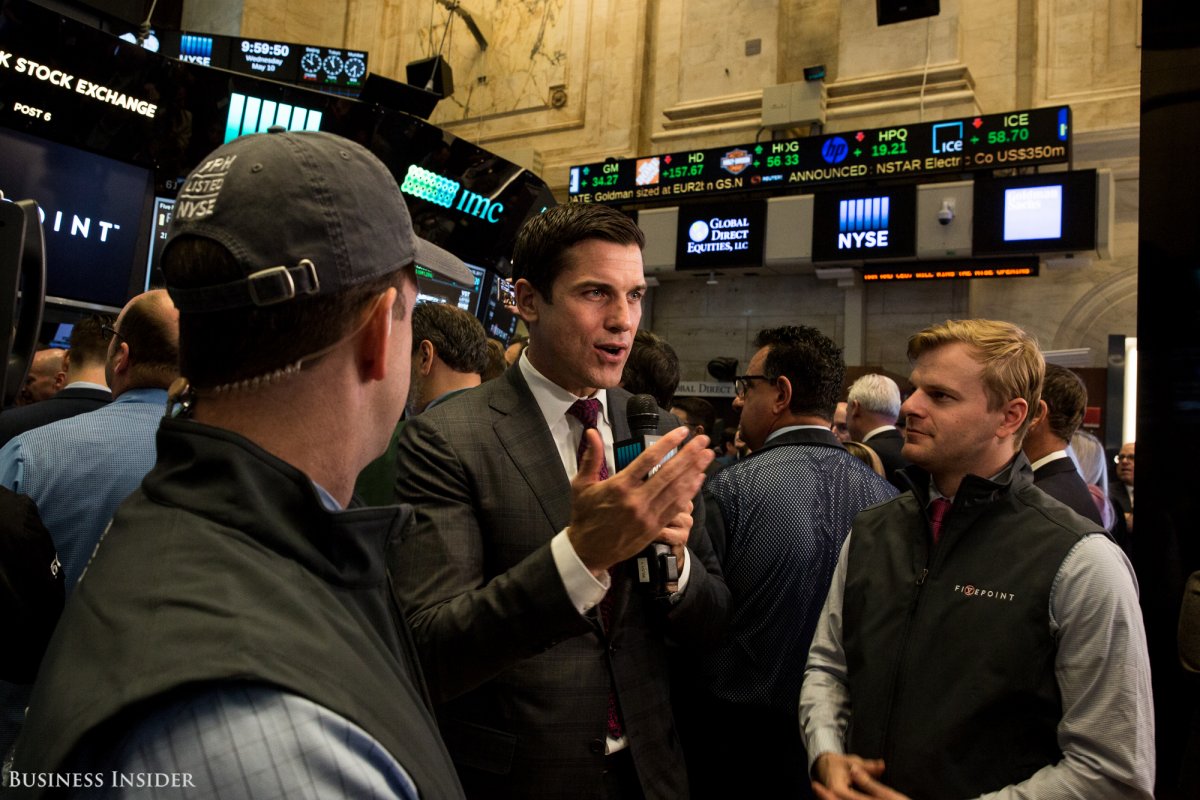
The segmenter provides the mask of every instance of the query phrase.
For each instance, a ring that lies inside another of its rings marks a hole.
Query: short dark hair
[[[1045,374],[1041,396],[1048,406],[1047,422],[1049,429],[1056,437],[1069,442],[1082,423],[1088,400],[1086,387],[1078,375],[1070,369],[1054,364],[1046,364]]]
[[[481,380],[485,382],[501,376],[508,367],[505,357],[506,346],[500,340],[490,337],[487,341],[488,357],[488,363],[481,375]]]
[[[170,306],[160,294],[156,300],[153,294],[136,300],[126,307],[120,319],[118,332],[121,340],[128,344],[130,363],[130,384],[132,388],[144,387],[167,388],[179,373],[179,358],[178,333],[172,314],[170,320],[164,315],[158,306]]]
[[[105,364],[110,336],[102,329],[106,326],[113,326],[115,318],[108,315],[91,315],[75,323],[70,334],[68,351],[71,362],[81,367],[87,364],[99,366]]]
[[[692,397],[679,397],[673,399],[670,408],[681,408],[686,414],[688,424],[693,426],[702,425],[704,434],[714,441],[718,438],[716,430],[716,412],[712,404],[702,398]]]
[[[513,282],[523,278],[548,302],[553,302],[552,293],[554,282],[567,266],[566,253],[572,247],[586,240],[601,240],[620,245],[634,245],[644,249],[646,239],[639,227],[626,214],[600,204],[570,203],[553,207],[527,221],[518,234],[513,251]]]
[[[442,303],[422,303],[414,309],[412,326],[413,332],[412,341],[414,354],[422,341],[429,340],[436,350],[438,357],[452,369],[461,373],[482,374],[488,364],[488,353],[487,336],[482,324],[477,318],[458,307]]]
[[[787,377],[792,387],[792,396],[789,408],[794,414],[811,415],[831,422],[842,393],[845,371],[842,352],[831,339],[811,326],[782,326],[759,331],[754,342],[755,347],[769,347],[763,368],[765,376],[773,380],[783,376]]]
[[[661,337],[649,331],[638,331],[623,369],[621,387],[634,394],[651,394],[661,408],[668,408],[680,380],[680,367],[677,355],[669,343]]]
[[[368,302],[387,288],[403,286],[405,280],[414,280],[410,266],[364,283],[338,295],[301,298],[277,305],[208,312],[180,312],[180,373],[196,387],[207,389],[265,376],[337,342],[350,331]],[[224,247],[208,239],[183,237],[164,253],[162,267],[168,286],[186,288],[209,286],[246,277],[243,269]],[[395,314],[403,315],[405,306],[397,302]]]

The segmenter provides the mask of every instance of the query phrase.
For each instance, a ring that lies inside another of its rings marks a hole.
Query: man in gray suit
[[[504,376],[413,418],[399,439],[397,495],[417,508],[415,525],[393,552],[395,591],[410,623],[439,713],[441,729],[469,796],[538,798],[687,797],[686,773],[669,703],[665,637],[680,645],[703,645],[722,635],[730,598],[703,528],[702,509],[692,505],[712,456],[702,435],[684,445],[687,429],[661,411],[659,429],[669,431],[626,469],[615,472],[612,444],[629,438],[625,391],[616,388],[638,324],[644,290],[641,231],[625,216],[603,206],[573,204],[553,208],[526,223],[514,248],[513,267],[519,312],[530,328],[530,347]],[[668,543],[682,568],[678,582],[661,598],[639,586],[631,558],[655,541]],[[674,448],[679,451],[649,478],[646,474]]]

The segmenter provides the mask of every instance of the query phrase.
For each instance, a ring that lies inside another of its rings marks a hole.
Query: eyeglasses
[[[124,341],[125,337],[111,325],[102,325],[101,330],[108,339],[116,338]]]
[[[739,398],[743,398],[752,382],[756,380],[774,381],[766,375],[747,375],[735,376],[734,381],[735,394]]]
[[[1113,460],[1115,464],[1119,464],[1124,461],[1134,462],[1135,458],[1135,454],[1116,454]]]

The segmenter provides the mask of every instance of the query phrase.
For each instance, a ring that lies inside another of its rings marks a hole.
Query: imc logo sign
[[[491,223],[498,223],[504,211],[503,204],[493,201],[489,198],[475,193],[461,186],[459,182],[415,165],[410,165],[400,188],[403,193],[448,209],[454,209]]]
[[[890,196],[849,199],[841,200],[839,206],[837,250],[871,248],[885,248],[889,246],[889,236],[891,205]]]
[[[231,93],[224,142],[228,142],[243,135],[265,132],[272,126],[279,125],[290,131],[319,131],[323,112],[237,93]]]

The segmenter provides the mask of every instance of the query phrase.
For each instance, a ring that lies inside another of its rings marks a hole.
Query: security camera
[[[954,206],[954,201],[950,199],[944,199],[941,207],[937,213],[937,218],[939,223],[944,226],[949,225],[955,217]]]

